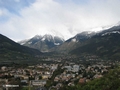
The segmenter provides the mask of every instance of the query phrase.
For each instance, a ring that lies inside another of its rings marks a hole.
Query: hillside
[[[37,49],[42,52],[49,52],[51,48],[61,45],[64,41],[64,39],[57,36],[54,36],[47,34],[43,36],[37,35],[30,39],[26,41],[21,41],[17,43],[21,43],[19,44],[32,48]]]
[[[60,53],[68,53],[73,50],[80,46],[81,46],[85,45],[85,41],[86,41],[92,37],[94,34],[95,36],[95,32],[84,31],[86,32],[82,32],[67,40],[62,44],[61,45],[51,49],[51,51],[56,51]]]
[[[105,30],[101,32],[96,35],[95,35],[91,38],[86,41],[85,44],[86,45],[80,46],[79,47],[75,49],[70,52],[72,54],[80,55],[81,54],[86,54],[84,53],[89,54],[93,54],[103,57],[113,59],[119,59],[120,57],[120,30],[119,28],[120,26],[115,26],[117,27],[113,27],[107,30]]]
[[[67,86],[60,89],[63,90],[120,90],[120,74],[119,76],[120,72],[120,67],[118,67],[114,69],[109,71],[108,74],[104,75],[103,77],[98,79],[94,79],[93,81],[90,81],[85,84],[80,84],[78,83],[77,85],[69,87]]]
[[[4,36],[0,34],[0,59],[1,61],[8,60],[19,60],[28,58],[34,56],[39,55],[43,54],[37,50],[33,49],[23,46],[22,46],[19,44],[13,41],[5,36]]]

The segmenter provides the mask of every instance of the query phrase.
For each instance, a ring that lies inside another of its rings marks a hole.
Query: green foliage
[[[48,87],[52,86],[53,81],[49,80],[47,80],[47,82],[45,86],[46,88],[50,88]]]
[[[73,87],[66,87],[62,90],[120,90],[120,68],[117,68],[113,70],[110,70],[108,74],[107,74],[103,77],[99,79],[96,79],[85,84],[86,85],[81,85],[79,84]]]
[[[48,80],[47,81],[46,87],[48,88],[53,85],[56,85],[56,82],[54,82],[54,78],[58,75],[61,75],[59,74],[63,73],[64,69],[60,69],[62,68],[59,66],[58,67],[54,72],[51,78]]]
[[[58,65],[58,69],[54,71],[53,76],[52,74],[51,80],[54,80],[55,77],[60,74],[63,73],[64,69],[61,69],[60,65],[59,67]]]
[[[21,61],[30,60],[31,58],[35,58],[36,54],[37,55],[43,54],[37,50],[26,47],[19,44],[15,42],[4,36],[0,34],[0,61],[18,61],[16,60]]]
[[[93,54],[103,57],[110,59],[116,60],[120,58],[120,35],[118,34],[110,34],[112,35],[98,36],[100,35],[96,36],[95,36],[91,38],[85,42],[86,44],[82,46],[81,46],[76,49],[72,51],[71,50],[71,54],[77,54],[75,55],[86,54],[84,53],[89,54]]]
[[[42,76],[39,76],[39,80],[42,79]]]
[[[34,87],[24,87],[20,90],[35,90]]]

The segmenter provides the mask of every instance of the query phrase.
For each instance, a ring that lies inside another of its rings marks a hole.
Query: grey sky
[[[38,35],[51,34],[60,36],[65,38],[66,39],[67,39],[83,31],[90,30],[100,30],[101,25],[102,26],[111,25],[116,23],[120,21],[120,17],[119,19],[120,13],[120,7],[119,9],[120,0],[0,0],[0,33],[3,34],[16,41],[29,38],[35,36],[33,35]]]

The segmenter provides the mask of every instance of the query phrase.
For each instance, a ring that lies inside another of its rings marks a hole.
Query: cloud
[[[20,2],[20,0],[15,0],[15,2]]]
[[[20,9],[16,9],[15,12],[10,12],[12,11],[8,9],[6,5],[4,8],[4,4],[0,9],[0,19],[1,17],[0,25],[1,29],[0,30],[1,33],[17,41],[20,40],[32,37],[37,34],[42,35],[46,34],[51,34],[61,36],[67,39],[71,37],[80,32],[85,31],[91,28],[104,26],[113,24],[118,22],[119,20],[120,12],[119,5],[120,1],[118,0],[73,0],[37,0],[31,3],[28,4],[30,5],[25,5],[26,2],[23,1],[25,0],[15,0],[15,3],[20,3],[20,1],[21,1],[21,5],[15,7]],[[3,19],[2,15],[4,14],[2,13],[6,13],[5,17],[3,18],[7,20],[2,20]],[[4,10],[2,9],[3,7],[4,9]],[[24,3],[24,7],[23,5]],[[19,16],[18,14],[19,12]]]

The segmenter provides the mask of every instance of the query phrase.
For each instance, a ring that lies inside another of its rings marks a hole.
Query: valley
[[[102,88],[97,90],[119,90],[120,83],[117,84],[119,85],[114,85],[114,83],[119,82],[120,64],[120,26],[118,25],[119,26],[114,26],[108,29],[104,30],[100,32],[83,32],[76,35],[65,41],[64,39],[57,36],[48,35],[48,34],[42,36],[38,35],[37,35],[30,39],[20,41],[17,43],[5,36],[1,34],[0,35],[0,89],[19,90],[36,90],[40,89],[45,90],[89,90],[90,87],[91,89],[92,90],[96,90],[96,88],[100,87]],[[107,87],[105,87],[106,83],[108,83]],[[108,80],[104,82],[103,81],[104,79]],[[110,80],[112,80],[112,83],[110,83]]]
[[[120,0],[0,0],[0,90],[120,90]]]
[[[15,90],[25,90],[23,89],[31,90],[35,90],[39,88],[40,89],[45,88],[42,90],[58,90],[56,89],[63,90],[68,90],[71,88],[76,88],[76,85],[80,86],[81,88],[85,86],[84,85],[88,84],[86,83],[95,82],[93,81],[104,77],[110,71],[116,69],[120,65],[120,61],[115,60],[117,61],[108,60],[106,61],[102,59],[97,56],[93,55],[87,55],[83,57],[83,56],[78,57],[74,56],[69,56],[65,55],[67,56],[62,56],[46,57],[42,58],[42,60],[36,62],[38,63],[31,63],[27,64],[19,63],[8,63],[10,62],[5,63],[1,63],[0,68],[0,87],[4,89]],[[17,87],[12,87],[12,85],[16,86]],[[113,90],[115,89],[110,89]],[[82,87],[81,86],[82,84]]]

